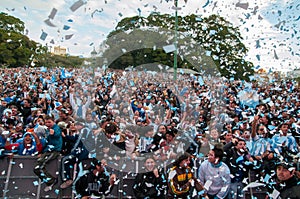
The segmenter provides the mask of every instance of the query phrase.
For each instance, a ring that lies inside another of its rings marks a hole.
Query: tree
[[[245,45],[241,42],[242,38],[238,28],[233,25],[220,16],[214,15],[204,18],[192,14],[184,17],[178,16],[178,30],[180,33],[178,43],[182,48],[177,49],[183,56],[178,56],[178,66],[190,68],[198,70],[198,72],[211,70],[215,66],[214,74],[218,73],[228,78],[233,77],[236,79],[242,79],[249,80],[248,76],[254,74],[253,63],[246,61],[244,58],[248,50]],[[174,40],[175,18],[167,13],[163,15],[156,13],[152,13],[147,18],[138,16],[123,19],[118,24],[114,31],[109,34],[107,43],[110,47],[115,46],[119,47],[135,45],[134,41],[127,39],[122,39],[121,35],[126,35],[135,34],[131,31],[137,32],[137,30],[144,31],[145,27],[155,30],[159,27],[167,31],[159,38],[142,38],[143,34],[136,35],[135,41],[152,42],[153,46],[157,45],[157,39],[160,42],[173,43]],[[145,49],[141,49],[134,52],[126,52],[120,60],[115,60],[111,63],[113,67],[124,67],[136,64],[135,59],[140,59],[141,55],[145,55]],[[148,61],[154,62],[154,59],[172,65],[172,52],[167,57],[164,52],[155,49],[151,50],[147,49],[147,56]],[[188,55],[190,57],[201,57],[200,61],[193,63],[193,59],[187,59]],[[112,52],[105,52],[104,57],[110,57]],[[200,46],[201,50],[195,50],[195,46]],[[184,37],[193,39],[194,42],[184,38]],[[116,47],[112,49],[117,51]],[[132,62],[128,62],[131,58]],[[116,40],[114,37],[118,37]]]
[[[51,55],[47,46],[43,46],[35,41],[29,39],[24,33],[25,27],[24,22],[17,18],[10,16],[5,13],[0,13],[0,62],[2,66],[9,67],[19,67],[30,66],[39,67],[43,66],[50,67],[60,66],[71,67],[77,67],[82,65],[84,59],[74,56],[67,56]]]
[[[24,22],[17,18],[13,17],[1,12],[0,15],[0,21],[1,21],[0,25],[0,29],[6,30],[6,31],[10,32],[14,32],[22,34],[24,34],[25,27]]]
[[[24,66],[29,65],[31,61],[37,53],[36,52],[37,48],[37,43],[29,39],[27,36],[23,35],[25,27],[23,22],[19,19],[8,15],[4,13],[0,13],[0,52],[1,50],[0,61],[1,65],[9,67],[13,67]]]

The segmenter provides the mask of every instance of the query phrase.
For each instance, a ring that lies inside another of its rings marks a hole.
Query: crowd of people
[[[72,186],[77,197],[88,198],[92,196],[108,195],[117,182],[117,176],[114,171],[137,172],[132,189],[137,198],[160,198],[164,196],[168,198],[244,198],[246,189],[252,184],[249,173],[256,173],[255,186],[266,190],[266,196],[270,198],[300,198],[298,172],[300,124],[300,91],[296,82],[290,80],[262,81],[258,79],[247,82],[213,77],[209,75],[205,77],[188,74],[178,74],[178,80],[174,81],[171,74],[145,71],[106,70],[85,68],[75,69],[53,68],[17,68],[13,69],[1,69],[0,86],[1,99],[0,114],[1,121],[0,152],[1,157],[17,155],[22,156],[37,156],[33,171],[45,185],[44,192],[51,191],[59,178],[50,173],[47,167],[52,160],[61,158],[60,174],[61,190]],[[72,169],[86,159],[91,159],[91,167],[80,175],[74,176]],[[132,171],[132,164],[135,160],[139,166]]]

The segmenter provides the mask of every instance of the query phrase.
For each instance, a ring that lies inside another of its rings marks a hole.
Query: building
[[[66,48],[58,46],[55,46],[53,52],[54,55],[59,55],[64,56],[67,54],[66,50],[67,52]]]

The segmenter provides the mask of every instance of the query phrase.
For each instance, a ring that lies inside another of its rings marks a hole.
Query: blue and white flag
[[[204,81],[202,77],[203,76],[198,76],[198,81],[201,87],[202,86],[204,85]]]
[[[239,92],[237,96],[239,98],[240,102],[240,103],[242,107],[247,106],[251,108],[255,108],[259,103],[259,97],[258,93],[254,90],[246,90],[248,91],[243,90]]]

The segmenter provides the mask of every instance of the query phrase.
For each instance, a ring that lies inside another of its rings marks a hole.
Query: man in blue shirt
[[[46,131],[47,135],[46,142],[46,146],[43,151],[42,155],[38,158],[37,162],[34,168],[34,173],[47,185],[44,190],[46,192],[52,190],[53,184],[54,186],[57,182],[57,178],[52,176],[48,171],[46,167],[49,163],[50,161],[55,159],[59,156],[62,149],[62,147],[63,141],[60,127],[55,123],[54,118],[50,116],[46,116],[45,119],[45,125],[46,125],[48,129]]]

